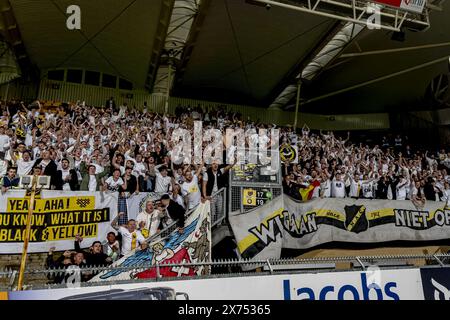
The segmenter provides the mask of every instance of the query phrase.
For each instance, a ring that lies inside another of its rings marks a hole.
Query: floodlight
[[[32,188],[33,176],[31,175],[25,175],[20,177],[19,184],[19,188],[24,189],[28,189]],[[38,176],[37,179],[36,187],[40,189],[49,189],[50,187],[50,176]]]
[[[24,189],[30,188],[32,183],[33,176],[31,175],[23,175],[25,176],[21,176],[19,182],[19,188]]]
[[[50,176],[38,176],[37,187],[41,189],[49,189],[50,187]]]

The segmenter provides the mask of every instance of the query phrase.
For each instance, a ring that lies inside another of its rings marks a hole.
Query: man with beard
[[[86,266],[93,267],[101,266],[106,266],[112,262],[112,260],[107,254],[103,252],[103,247],[100,241],[94,241],[89,250],[90,251],[85,251],[81,249],[80,244],[83,240],[83,239],[78,233],[75,237],[75,252],[82,252],[84,255],[86,263]]]
[[[79,190],[79,186],[77,174],[75,170],[74,169],[70,169],[70,164],[69,159],[65,158],[61,160],[61,170],[57,170],[56,177],[56,190],[72,191],[76,191]]]
[[[184,173],[185,180],[181,187],[182,196],[185,198],[186,207],[190,210],[194,208],[199,204],[202,199],[198,180],[203,166],[203,162],[197,169],[194,176],[189,169]]]
[[[119,212],[118,214],[111,223],[111,226],[117,231],[118,231],[122,238],[121,255],[125,256],[129,255],[132,251],[136,249],[145,250],[147,247],[147,243],[141,232],[137,228],[136,221],[132,219],[128,220],[127,224],[119,226],[118,223],[119,218],[125,214],[124,212]]]
[[[144,210],[137,215],[136,221],[139,229],[145,238],[147,238],[152,236],[159,232],[159,227],[161,218],[165,216],[159,210],[155,209],[152,200],[148,200],[146,203],[146,206]]]
[[[54,160],[52,160],[50,156],[50,151],[46,150],[41,153],[41,158],[37,159],[35,163],[35,166],[41,166],[43,171],[43,175],[48,176],[50,176],[50,184],[52,188],[52,189],[56,186],[57,180],[57,166]]]

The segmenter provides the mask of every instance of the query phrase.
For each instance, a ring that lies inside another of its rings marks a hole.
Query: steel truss
[[[14,71],[8,76],[4,73],[0,80],[5,83],[19,77],[24,73],[28,75],[34,72],[33,67],[20,32],[18,23],[17,22],[9,0],[0,0],[0,41],[4,42],[1,47],[3,49],[0,53],[0,58],[6,55],[5,60],[9,60],[7,64],[11,66]],[[11,60],[16,60],[21,70],[19,70],[15,67],[16,62]],[[10,47],[8,50],[4,51],[6,47]]]
[[[296,1],[288,0],[254,0],[257,2],[263,3],[269,6],[275,6],[294,10],[349,22],[360,24],[367,26],[373,22],[374,8],[379,8],[380,23],[377,27],[388,30],[398,32],[403,27],[418,31],[423,31],[430,27],[428,9],[425,7],[422,14],[402,10],[376,3],[364,0],[300,0]]]
[[[161,54],[159,67],[157,73],[153,89],[153,93],[157,93],[166,95],[167,99],[172,88],[174,80],[174,73],[178,70],[178,65],[181,60],[185,47],[188,41],[192,26],[200,11],[201,0],[175,0],[173,9],[171,15],[169,25],[165,37],[164,46]]]

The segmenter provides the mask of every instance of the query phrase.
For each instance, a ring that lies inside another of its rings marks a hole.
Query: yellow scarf
[[[137,239],[136,239],[137,237],[136,232],[133,232],[132,235],[132,241],[131,248],[133,251],[136,247]]]

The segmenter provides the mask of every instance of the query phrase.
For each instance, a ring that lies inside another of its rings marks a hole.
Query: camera
[[[271,5],[270,4],[266,4],[265,6],[266,10],[270,10],[271,9]]]

